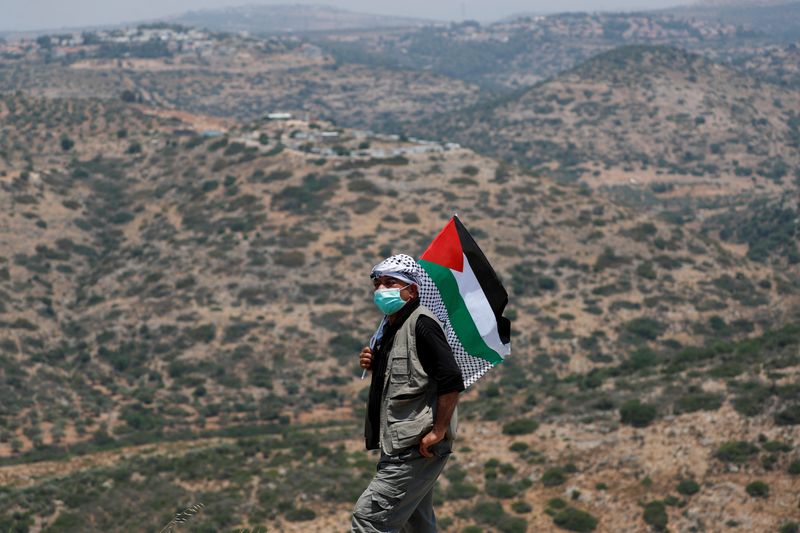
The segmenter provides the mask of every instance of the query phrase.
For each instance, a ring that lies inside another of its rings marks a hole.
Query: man
[[[456,406],[459,393],[464,390],[462,375],[439,322],[430,310],[419,304],[419,282],[422,269],[410,256],[400,254],[389,258],[374,267],[370,275],[374,289],[374,302],[385,315],[370,344],[360,354],[360,367],[372,371],[365,426],[366,449],[381,449],[381,455],[375,476],[356,504],[352,519],[352,532],[391,532],[424,533],[437,531],[432,499],[433,488],[450,454],[456,430]]]

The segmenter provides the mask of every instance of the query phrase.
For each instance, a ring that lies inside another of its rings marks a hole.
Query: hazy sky
[[[248,4],[289,4],[293,3],[326,4],[361,12],[401,15],[448,20],[459,20],[462,16],[462,8],[467,18],[489,22],[520,11],[554,12],[558,11],[641,10],[690,3],[690,0],[558,0],[554,2],[545,0],[447,0],[307,0],[300,2],[287,0],[0,0],[0,31],[21,31],[130,22],[176,14],[189,10]]]

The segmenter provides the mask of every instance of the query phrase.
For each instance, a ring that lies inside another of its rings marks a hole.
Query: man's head
[[[370,274],[376,294],[376,304],[387,314],[393,314],[385,311],[393,309],[392,305],[384,308],[378,302],[378,291],[386,289],[397,289],[402,300],[406,302],[419,296],[419,277],[420,267],[414,259],[404,254],[398,254],[388,258],[374,266]]]

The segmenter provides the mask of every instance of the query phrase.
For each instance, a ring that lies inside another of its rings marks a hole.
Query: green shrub
[[[758,480],[750,483],[745,487],[746,492],[752,497],[758,497],[767,498],[769,494],[769,485],[762,481]]]
[[[620,369],[624,371],[638,371],[655,366],[658,362],[658,356],[654,351],[646,347],[641,347],[641,348],[634,350],[627,359],[621,365]]]
[[[236,155],[245,151],[246,147],[243,143],[237,142],[233,142],[228,145],[224,151],[222,155],[229,157]]]
[[[79,531],[84,523],[83,519],[79,514],[67,512],[62,512],[58,517],[51,525],[48,529],[52,528],[53,531]],[[27,531],[27,529],[23,530],[19,529],[10,529],[7,531],[12,531],[16,532]]]
[[[646,317],[641,317],[630,321],[624,325],[624,329],[635,336],[647,340],[655,340],[665,332],[668,326],[655,319]]]
[[[26,513],[19,512],[15,512],[9,516],[0,513],[0,530],[4,533],[8,532],[19,533],[26,533],[31,529],[28,527],[34,525],[34,519]],[[80,523],[75,524],[70,524],[71,527],[76,527],[80,525]],[[58,523],[58,519],[50,526],[53,527]],[[62,515],[67,513],[62,512]]]
[[[211,143],[207,148],[209,152],[212,152],[224,147],[227,146],[228,142],[228,138],[226,137],[221,137],[220,139]]]
[[[160,428],[164,423],[163,419],[152,410],[145,407],[137,403],[123,407],[120,418],[125,421],[129,428],[136,431],[148,431]]]
[[[644,404],[637,400],[629,400],[620,407],[621,422],[627,424],[640,428],[648,426],[656,417],[657,411],[655,405]]]
[[[657,275],[653,267],[653,262],[647,261],[638,265],[635,272],[639,276],[643,278],[652,280],[656,279]]]
[[[404,212],[401,217],[404,224],[416,224],[420,222],[420,219],[417,213],[413,212]]]
[[[186,329],[186,334],[192,341],[197,342],[208,343],[214,340],[216,333],[216,326],[210,323],[191,328]]]
[[[328,344],[334,356],[343,359],[350,357],[359,352],[363,344],[363,340],[348,333],[339,333],[331,338]]]
[[[303,266],[305,263],[305,255],[302,251],[293,250],[291,251],[285,251],[277,252],[274,257],[274,262],[279,265],[290,268],[297,268]]]
[[[666,531],[668,521],[668,517],[664,503],[660,501],[653,501],[646,504],[643,514],[643,519],[648,525],[652,526],[655,531]]]
[[[736,383],[738,390],[732,402],[734,409],[741,414],[751,417],[761,414],[765,409],[772,394],[769,388],[757,382]]]
[[[515,497],[520,492],[514,484],[500,480],[488,480],[486,483],[486,493],[490,496],[497,498],[504,499]]]
[[[732,441],[722,444],[715,454],[716,458],[722,461],[736,463],[743,463],[750,459],[753,456],[758,453],[758,448],[753,444],[746,441]]]
[[[800,459],[793,461],[789,466],[787,470],[787,472],[791,475],[796,476],[800,475]]]
[[[560,485],[564,483],[567,478],[566,474],[562,468],[558,467],[554,467],[546,470],[542,475],[541,480],[545,487],[550,487]]]
[[[723,397],[720,393],[702,392],[692,392],[680,397],[676,402],[673,409],[675,414],[680,414],[694,412],[702,410],[715,410],[721,408]]]
[[[554,523],[559,527],[570,531],[581,532],[588,532],[592,531],[596,528],[598,521],[595,517],[588,513],[570,506],[562,510],[555,515],[553,519]]]
[[[553,509],[559,510],[564,509],[567,505],[566,501],[560,498],[556,497],[549,500],[547,506]]]
[[[479,522],[489,524],[496,524],[505,513],[502,506],[499,502],[490,500],[481,500],[472,509],[472,517]]]
[[[793,449],[792,445],[784,442],[772,440],[772,441],[763,442],[762,447],[765,451],[774,452],[788,452]]]
[[[301,508],[295,508],[291,509],[285,513],[286,519],[293,522],[314,520],[316,518],[316,514],[314,510],[307,508],[303,507]]]
[[[679,493],[683,495],[688,496],[695,494],[699,492],[700,488],[699,484],[695,481],[691,479],[685,479],[680,481],[676,488]]]
[[[473,165],[468,165],[463,167],[462,168],[461,170],[465,175],[470,176],[476,176],[479,172],[479,168]]]
[[[258,324],[254,322],[237,322],[226,327],[223,336],[223,343],[229,343],[234,342],[239,340],[251,330],[257,326]]]
[[[538,422],[532,419],[518,419],[504,424],[502,431],[504,435],[522,435],[534,432],[539,426]]]
[[[516,501],[512,503],[511,507],[514,512],[521,514],[525,514],[531,512],[533,508],[528,502],[523,501],[519,500],[521,501]]]
[[[462,481],[451,482],[447,490],[447,495],[448,499],[458,500],[461,499],[468,499],[477,495],[479,489],[476,485]]]
[[[796,425],[800,424],[800,403],[788,407],[778,412],[774,415],[775,423],[782,426],[789,425]]]
[[[528,525],[526,520],[520,517],[516,517],[506,514],[504,514],[497,523],[496,526],[497,530],[501,533],[527,533]]]
[[[510,451],[517,453],[522,453],[528,450],[530,446],[526,443],[517,441],[517,442],[512,443],[509,448]]]
[[[778,533],[800,533],[800,525],[796,522],[789,522],[782,524]]]
[[[542,290],[553,291],[557,289],[557,283],[555,279],[551,277],[547,276],[540,276],[537,280],[537,284],[538,288]]]

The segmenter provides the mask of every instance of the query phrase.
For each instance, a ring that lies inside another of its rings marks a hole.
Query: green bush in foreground
[[[782,525],[779,530],[779,533],[800,533],[800,525],[796,522],[787,522]]]
[[[521,514],[523,514],[531,512],[533,508],[528,502],[522,501],[516,501],[512,503],[511,507],[514,512]]]
[[[547,487],[551,487],[563,484],[566,480],[567,477],[563,469],[559,467],[555,467],[549,469],[544,472],[541,478],[543,485]]]
[[[316,519],[316,513],[312,509],[306,508],[296,508],[288,511],[285,515],[286,519],[290,521],[308,521]]]
[[[656,417],[656,408],[654,405],[644,404],[637,400],[629,400],[620,407],[621,422],[627,424],[640,428],[645,427],[651,423]]]
[[[532,419],[518,419],[504,424],[502,431],[504,435],[522,435],[534,432],[539,426],[538,422]]]
[[[718,459],[726,462],[739,463],[744,463],[758,452],[758,448],[754,444],[744,441],[732,441],[724,443],[720,447],[714,456]]]
[[[527,530],[527,521],[521,518],[512,516],[506,513],[499,502],[489,500],[485,500],[477,503],[472,510],[472,518],[478,522],[483,524],[492,526],[502,533],[525,533]]]
[[[684,479],[677,485],[676,490],[681,494],[686,496],[690,496],[699,492],[700,488],[698,483],[691,479]]]
[[[800,404],[796,404],[788,407],[779,412],[774,415],[775,423],[778,425],[800,425]]]
[[[598,520],[590,514],[586,512],[570,506],[557,513],[553,518],[554,523],[559,527],[570,531],[581,532],[589,532],[594,530],[598,524]]]
[[[678,398],[674,406],[674,414],[680,414],[694,412],[702,410],[716,410],[720,408],[724,399],[721,394],[700,391],[698,392],[692,392]]]
[[[448,499],[456,500],[461,499],[467,499],[471,498],[477,494],[479,489],[476,485],[462,481],[451,482],[448,488],[447,493]]]
[[[645,507],[643,517],[644,521],[656,531],[666,531],[667,529],[668,517],[664,503],[660,501],[651,501]]]
[[[752,497],[758,497],[767,498],[769,495],[769,486],[765,482],[758,480],[759,481],[754,481],[748,484],[745,489],[748,494]]]
[[[800,460],[794,460],[789,466],[787,470],[788,473],[795,476],[800,475]]]
[[[548,507],[558,510],[564,509],[567,505],[567,504],[563,499],[556,497],[557,498],[553,498],[548,501]]]

